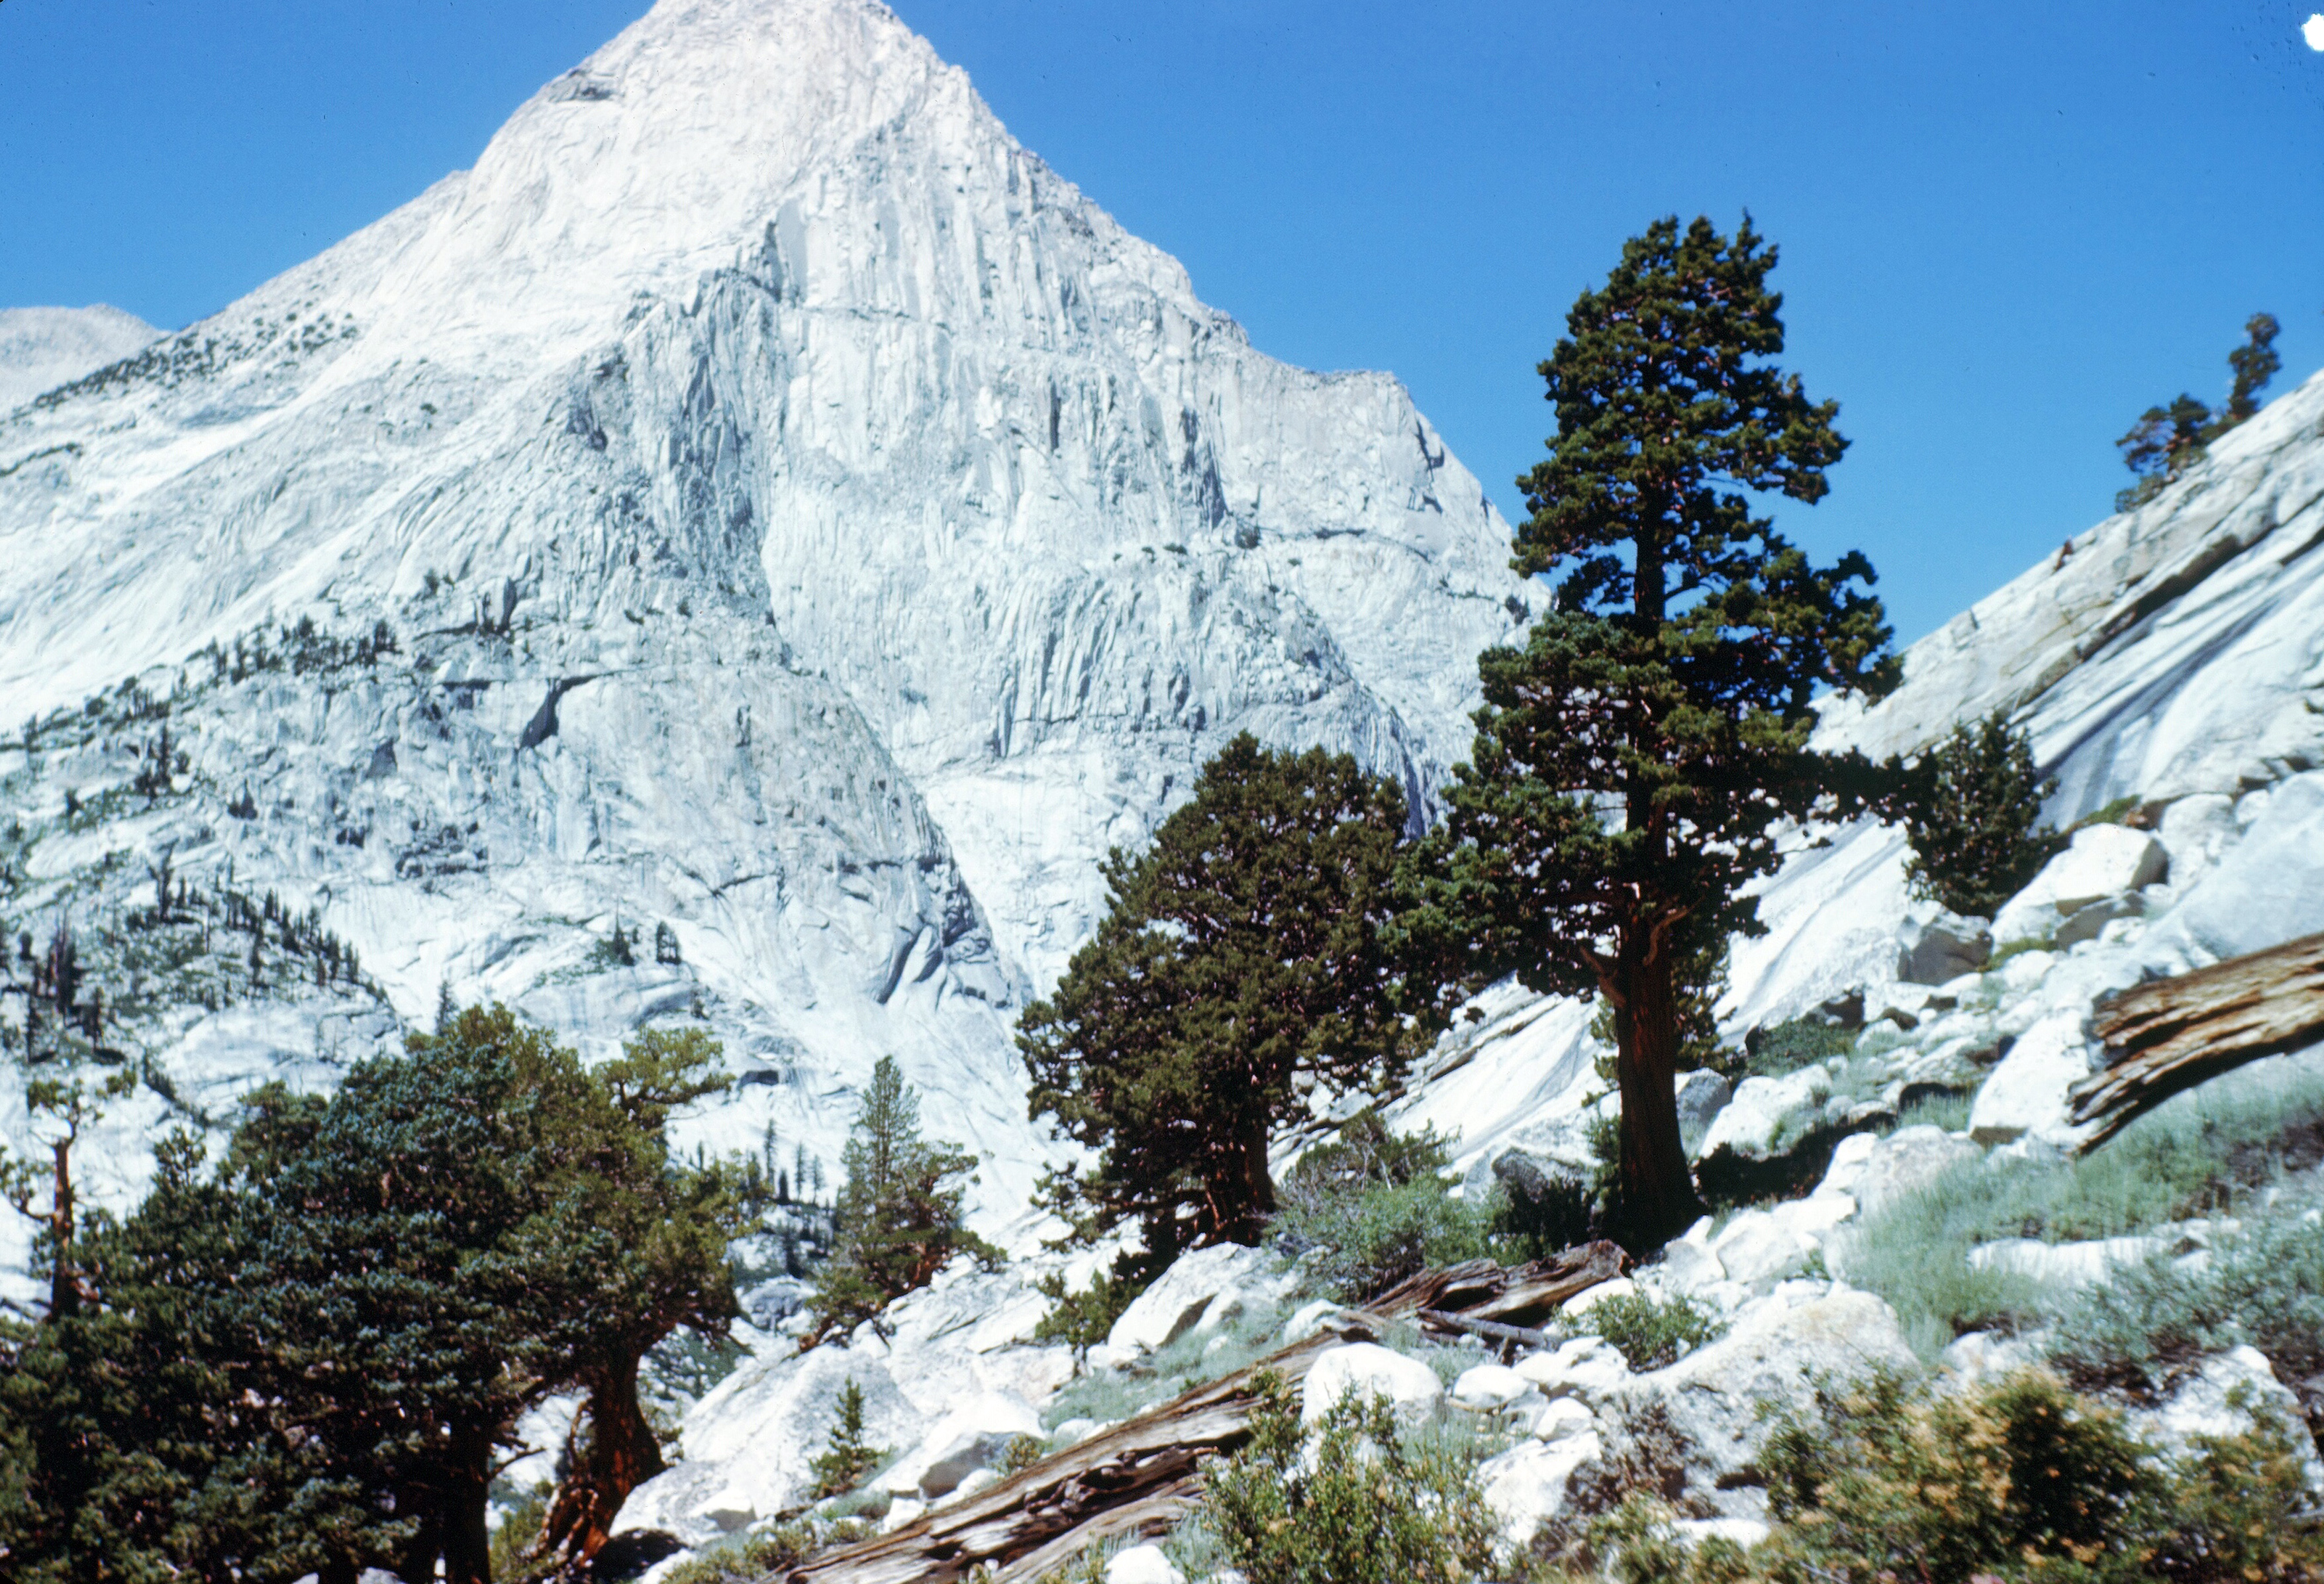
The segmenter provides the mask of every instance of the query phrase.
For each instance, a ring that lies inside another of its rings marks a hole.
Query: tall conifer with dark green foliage
[[[966,1254],[989,1266],[1001,1262],[1001,1252],[965,1227],[965,1179],[978,1164],[973,1156],[924,1140],[919,1130],[918,1096],[905,1081],[893,1056],[881,1057],[842,1154],[844,1180],[837,1200],[838,1246],[818,1275],[811,1306],[812,1340],[875,1318],[892,1300],[925,1285],[954,1258]]]
[[[1222,1240],[1256,1243],[1277,1203],[1268,1157],[1273,1129],[1305,1109],[1293,1079],[1307,1073],[1340,1090],[1375,1089],[1401,1070],[1428,1035],[1423,1021],[1405,1016],[1399,965],[1384,936],[1397,903],[1393,881],[1407,811],[1400,789],[1341,754],[1271,752],[1243,733],[1204,766],[1191,801],[1165,820],[1144,855],[1111,851],[1103,867],[1111,904],[1093,940],[1076,953],[1056,991],[1023,1014],[1019,1040],[1033,1079],[1029,1108],[1098,1156],[1087,1171],[1061,1168],[1048,1180],[1048,1203],[1087,1241],[1134,1223],[1144,1243],[1130,1266],[1157,1269],[1185,1246]]]
[[[1900,802],[1913,852],[1906,872],[1914,890],[1959,914],[1988,916],[2025,885],[2066,840],[2058,833],[2035,829],[2044,801],[2057,790],[2056,779],[2041,777],[2028,738],[1998,710],[1976,724],[1960,726],[1907,772],[1908,792]]]
[[[1548,458],[1520,481],[1532,513],[1517,534],[1517,570],[1560,576],[1554,607],[1535,622],[1525,649],[1490,649],[1480,660],[1485,701],[1471,762],[1455,771],[1448,826],[1434,838],[1412,939],[1478,977],[1515,969],[1536,991],[1602,996],[1613,1009],[1622,1110],[1615,1227],[1634,1247],[1659,1245],[1699,1214],[1674,1103],[1678,962],[1711,938],[1758,928],[1747,884],[1775,869],[1781,821],[1859,809],[1883,788],[1875,766],[1808,750],[1812,698],[1823,688],[1883,695],[1898,678],[1880,603],[1851,586],[1874,577],[1860,553],[1819,569],[1753,510],[1747,490],[1815,503],[1844,448],[1832,402],[1816,403],[1768,360],[1782,350],[1781,298],[1766,283],[1777,256],[1747,219],[1731,238],[1707,221],[1661,220],[1628,244],[1603,287],[1582,294],[1543,373],[1559,424]]]

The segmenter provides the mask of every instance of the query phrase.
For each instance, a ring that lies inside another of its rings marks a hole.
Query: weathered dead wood
[[[1464,1332],[1504,1344],[1542,1348],[1552,1346],[1553,1339],[1548,1333],[1536,1329],[1470,1319],[1464,1316],[1425,1308],[1417,1312],[1425,1330]]]
[[[2102,1001],[2092,1017],[2092,1030],[2105,1043],[2106,1065],[2070,1091],[2070,1118],[2075,1125],[2098,1124],[2078,1148],[2087,1153],[2167,1098],[2245,1063],[2324,1041],[2324,934],[2316,934],[2183,975],[2137,986]]]
[[[1628,1255],[1612,1242],[1598,1241],[1567,1249],[1546,1259],[1515,1267],[1502,1267],[1487,1259],[1420,1273],[1364,1305],[1367,1311],[1397,1319],[1425,1310],[1457,1313],[1469,1320],[1523,1327],[1545,1318],[1567,1300],[1593,1286],[1621,1275],[1628,1266]]]
[[[1096,1541],[1174,1521],[1173,1505],[1190,1500],[1201,1457],[1241,1444],[1259,1398],[1252,1384],[1260,1371],[1271,1369],[1291,1381],[1302,1380],[1318,1354],[1345,1341],[1371,1339],[1376,1333],[1360,1320],[1348,1320],[1055,1455],[963,1501],[946,1505],[893,1533],[812,1559],[786,1576],[788,1584],[950,1584],[986,1562],[1007,1570],[1002,1578],[1035,1577],[1024,1570],[1053,1545],[1065,1542],[1061,1557]]]
[[[1504,1268],[1487,1259],[1422,1273],[1309,1338],[1057,1453],[964,1500],[947,1504],[892,1533],[812,1559],[784,1576],[787,1584],[951,1584],[990,1564],[995,1584],[1038,1579],[1088,1545],[1120,1536],[1157,1534],[1175,1525],[1198,1493],[1201,1459],[1240,1445],[1249,1437],[1257,1375],[1270,1369],[1294,1384],[1303,1379],[1319,1353],[1344,1342],[1375,1339],[1379,1326],[1428,1309],[1508,1330],[1524,1319],[1543,1317],[1568,1298],[1622,1274],[1628,1259],[1612,1243],[1592,1243],[1526,1265]]]

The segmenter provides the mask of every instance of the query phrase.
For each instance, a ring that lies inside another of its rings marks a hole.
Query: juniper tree
[[[2064,845],[2064,836],[2035,829],[2043,803],[2057,789],[2056,779],[2042,777],[2024,732],[2012,728],[2004,711],[1997,710],[1974,725],[1961,725],[1910,768],[1901,808],[1913,852],[1906,873],[1914,892],[1961,914],[1990,916]]]
[[[1731,238],[1701,218],[1683,229],[1669,218],[1628,242],[1603,287],[1582,293],[1542,374],[1558,421],[1549,457],[1519,481],[1532,514],[1517,533],[1515,567],[1522,575],[1560,575],[1554,607],[1535,622],[1525,648],[1486,651],[1474,752],[1448,787],[1449,823],[1432,841],[1411,933],[1476,977],[1513,970],[1536,991],[1602,996],[1613,1010],[1621,1110],[1616,1230],[1636,1247],[1661,1244],[1700,1214],[1676,1117],[1673,1080],[1679,1034],[1677,967],[1706,940],[1759,928],[1747,885],[1775,869],[1783,822],[1856,810],[1883,788],[1874,766],[1808,749],[1813,698],[1825,688],[1883,695],[1899,674],[1879,601],[1853,586],[1874,579],[1860,553],[1820,569],[1754,510],[1747,490],[1813,504],[1844,449],[1833,402],[1816,403],[1769,360],[1784,347],[1780,295],[1766,285],[1777,255],[1747,218]]]
[[[925,1285],[957,1255],[967,1255],[989,1265],[1000,1261],[1000,1252],[964,1226],[965,1178],[977,1166],[975,1157],[923,1140],[918,1126],[918,1101],[892,1056],[879,1060],[842,1155],[844,1180],[837,1200],[838,1244],[818,1278],[811,1306],[811,1340],[877,1317],[890,1301]]]
[[[1268,1157],[1275,1130],[1305,1109],[1294,1080],[1305,1074],[1341,1090],[1377,1090],[1401,1071],[1426,1039],[1426,1019],[1406,1016],[1400,966],[1385,936],[1397,900],[1393,881],[1407,811],[1400,789],[1341,754],[1271,752],[1244,733],[1204,767],[1191,801],[1165,820],[1144,855],[1111,851],[1103,866],[1111,906],[1093,940],[1075,954],[1055,992],[1023,1014],[1019,1041],[1032,1078],[1029,1109],[1097,1155],[1088,1171],[1059,1168],[1047,1182],[1047,1201],[1086,1243],[1134,1223],[1144,1247],[1122,1270],[1157,1268],[1185,1246],[1220,1240],[1256,1243],[1277,1203]]]

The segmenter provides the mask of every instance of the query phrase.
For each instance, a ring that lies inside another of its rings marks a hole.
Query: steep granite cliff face
[[[115,1119],[125,1146],[174,1111],[216,1122],[236,1084],[283,1066],[327,1075],[453,993],[507,999],[602,1051],[645,1019],[706,1018],[752,1080],[703,1135],[835,1156],[857,1082],[890,1050],[927,1094],[934,1127],[986,1156],[982,1201],[998,1217],[1020,1208],[1038,1161],[1009,1024],[1094,922],[1103,850],[1143,838],[1228,733],[1351,749],[1424,799],[1465,747],[1477,650],[1519,629],[1530,594],[1507,570],[1506,526],[1393,378],[1299,372],[1259,354],[1166,255],[1135,238],[1011,139],[960,73],[869,0],[669,0],[520,109],[469,170],[217,315],[0,417],[0,718],[34,721],[0,752],[14,928],[44,934],[69,915],[91,951],[125,971],[137,931],[105,936],[168,857],[178,879],[280,897],[356,948],[373,989],[217,977],[206,1007],[131,1030],[155,1081]],[[185,769],[132,792],[165,719]],[[615,926],[645,933],[636,967],[603,967]],[[93,1169],[129,1191],[142,1151],[123,1146]],[[663,924],[678,961],[652,960]]]

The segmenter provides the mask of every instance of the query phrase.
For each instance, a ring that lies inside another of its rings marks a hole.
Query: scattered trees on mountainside
[[[11,1478],[0,1482],[0,1551],[14,1578],[300,1576],[349,1584],[365,1566],[477,1584],[489,1577],[486,1496],[518,1415],[556,1392],[578,1391],[586,1400],[536,1555],[544,1568],[589,1555],[631,1486],[660,1468],[660,1451],[637,1403],[638,1359],[681,1324],[718,1336],[734,1313],[725,1246],[753,1219],[763,1187],[748,1166],[674,1162],[664,1139],[670,1110],[716,1091],[715,1048],[699,1034],[648,1034],[595,1070],[502,1009],[470,1009],[395,1057],[360,1063],[329,1099],[268,1087],[253,1095],[222,1163],[205,1176],[200,1144],[180,1134],[161,1147],[154,1191],[133,1217],[93,1222],[85,1242],[85,1295],[75,1309],[11,1330],[0,1368],[0,1441],[11,1447]]]
[[[1811,403],[1798,379],[1767,362],[1784,347],[1779,297],[1766,283],[1777,257],[1747,220],[1730,238],[1704,220],[1664,219],[1630,242],[1602,288],[1583,292],[1543,372],[1559,423],[1549,458],[1521,480],[1532,514],[1517,532],[1515,566],[1525,575],[1561,573],[1554,607],[1536,620],[1524,650],[1490,649],[1479,661],[1485,699],[1473,752],[1448,788],[1449,824],[1429,842],[1413,940],[1443,955],[1444,977],[1516,972],[1536,991],[1603,996],[1613,1007],[1622,1116],[1615,1230],[1634,1247],[1659,1245],[1700,1214],[1674,1107],[1679,962],[1708,940],[1758,928],[1746,884],[1775,869],[1780,822],[1862,810],[1886,788],[1877,766],[1808,749],[1812,697],[1822,688],[1885,695],[1900,674],[1879,601],[1851,586],[1874,577],[1860,553],[1819,569],[1751,509],[1747,489],[1815,503],[1844,448],[1832,403]]]
[[[925,1285],[954,1258],[965,1254],[990,1266],[1002,1259],[999,1250],[966,1227],[964,1217],[965,1181],[978,1164],[975,1157],[925,1141],[919,1132],[918,1095],[904,1081],[893,1056],[880,1058],[843,1153],[844,1182],[837,1200],[837,1246],[818,1275],[811,1306],[812,1326],[803,1346],[877,1317],[892,1300]]]
[[[1913,890],[1959,914],[1989,916],[2021,888],[2066,842],[2062,834],[2035,829],[2045,800],[2056,791],[2056,779],[2041,777],[2026,734],[2011,727],[2005,712],[1997,710],[1978,723],[1957,726],[1950,736],[1901,773],[1906,785],[1898,805],[1914,851],[1906,871]]]
[[[2273,345],[2281,329],[2274,316],[2261,311],[2246,322],[2246,340],[2227,356],[2233,377],[2228,400],[2218,412],[2185,392],[2167,404],[2150,407],[2116,443],[2137,482],[2116,495],[2116,510],[2129,511],[2151,499],[2205,457],[2209,444],[2257,413],[2260,394],[2282,365]]]
[[[1033,1079],[1029,1109],[1097,1155],[1087,1171],[1058,1168],[1045,1183],[1046,1200],[1085,1243],[1133,1225],[1143,1241],[1119,1274],[1151,1274],[1188,1246],[1219,1241],[1257,1242],[1277,1206],[1268,1153],[1274,1129],[1305,1110],[1304,1079],[1342,1090],[1374,1090],[1401,1071],[1433,1031],[1407,1014],[1406,984],[1388,940],[1406,807],[1394,782],[1365,773],[1348,755],[1272,752],[1244,733],[1204,767],[1190,802],[1165,820],[1145,855],[1111,851],[1103,866],[1111,904],[1093,940],[1076,953],[1056,991],[1024,1013],[1019,1040]]]

